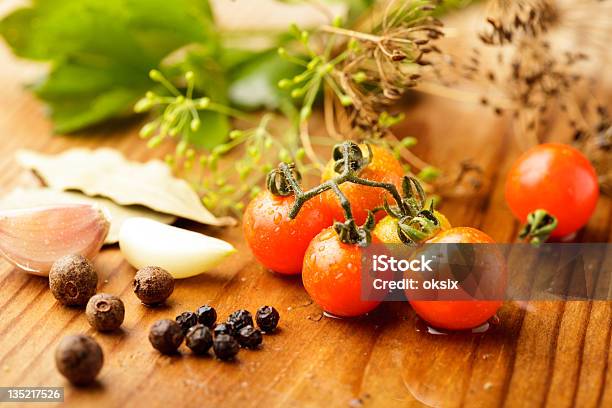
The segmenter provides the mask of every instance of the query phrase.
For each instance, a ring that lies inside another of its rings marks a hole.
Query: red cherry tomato
[[[330,214],[321,204],[320,197],[316,197],[306,202],[301,209],[295,219],[289,219],[288,215],[295,200],[293,195],[284,197],[275,195],[265,190],[254,198],[246,208],[243,219],[243,232],[248,245],[258,261],[268,268],[276,272],[284,274],[299,274],[302,268],[304,254],[311,240],[325,228],[333,223]]]
[[[334,229],[331,227],[324,230],[312,240],[305,254],[302,275],[304,287],[315,303],[327,312],[337,316],[346,317],[352,317],[362,315],[376,308],[381,303],[377,301],[366,301],[361,299],[362,269],[362,248],[356,245],[342,243]]]
[[[596,172],[587,158],[579,151],[568,145],[553,143],[537,145],[524,153],[515,163],[508,174],[505,189],[506,200],[512,212],[520,221],[525,222],[528,214],[538,209],[543,209],[557,218],[558,224],[551,236],[556,237],[562,237],[577,231],[586,224],[594,211],[599,194],[599,190]]]
[[[456,300],[442,301],[408,300],[416,313],[424,320],[436,328],[455,330],[462,330],[474,328],[480,326],[493,316],[501,306],[503,302],[499,300]],[[473,228],[465,227],[458,227],[443,231],[427,242],[432,243],[495,243],[493,239],[483,232]],[[505,272],[499,285],[505,285]]]
[[[374,181],[394,184],[401,195],[401,184],[404,173],[402,166],[392,153],[380,146],[370,145],[373,155],[371,162],[358,173],[360,177]],[[360,185],[347,182],[340,185],[340,189],[350,201],[354,219],[359,226],[364,223],[367,217],[367,211],[383,205],[384,198],[393,203],[392,197],[384,189]],[[335,193],[327,190],[322,196],[322,201],[330,210],[334,219],[338,221],[345,221],[344,212]],[[327,181],[337,175],[334,170],[334,161],[329,161],[322,175],[322,182]],[[376,215],[376,222],[385,216],[384,211],[379,211]],[[367,156],[368,152],[366,145],[360,145],[363,154]]]

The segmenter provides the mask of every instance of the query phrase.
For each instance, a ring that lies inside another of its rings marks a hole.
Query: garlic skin
[[[102,246],[110,228],[110,221],[109,216],[105,210],[97,205],[81,204],[63,204],[27,209],[0,211],[0,254],[16,266],[23,270],[36,275],[47,276],[52,265],[56,260],[66,255],[79,254],[89,259],[93,258],[99,251]]]
[[[124,256],[131,265],[137,269],[149,266],[156,266],[165,269],[176,279],[181,279],[191,277],[207,271],[219,264],[223,259],[237,251],[232,245],[222,240],[191,231],[171,226],[145,218],[137,218],[127,219],[122,225],[119,236],[119,246]]]

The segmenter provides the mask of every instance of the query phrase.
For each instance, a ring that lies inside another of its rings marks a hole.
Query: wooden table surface
[[[122,332],[102,335],[89,328],[82,310],[61,307],[49,292],[47,279],[24,274],[0,259],[0,386],[66,386],[66,400],[70,405],[131,406],[351,406],[522,406],[581,407],[612,406],[612,356],[610,349],[612,310],[611,302],[533,302],[523,306],[510,302],[499,311],[500,326],[482,335],[432,335],[425,332],[408,304],[385,304],[365,318],[350,320],[322,318],[320,310],[311,303],[298,278],[284,278],[266,271],[253,260],[241,237],[240,229],[198,228],[202,231],[231,241],[240,251],[214,272],[178,282],[167,308],[150,309],[142,306],[130,289],[134,272],[115,247],[105,248],[94,261],[101,278],[98,290],[121,296],[127,308]],[[443,201],[443,209],[454,225],[476,226],[501,242],[511,242],[518,229],[503,200],[504,173],[519,152],[506,121],[478,107],[425,97],[408,108],[405,134],[420,137],[419,151],[438,166],[449,167],[468,155],[483,167],[490,182],[484,197]],[[32,176],[18,168],[13,156],[17,149],[28,148],[53,154],[75,146],[92,147],[113,146],[137,161],[162,156],[163,150],[149,151],[136,136],[138,123],[97,129],[76,137],[52,136],[42,105],[21,87],[24,81],[35,76],[37,69],[13,59],[5,48],[0,48],[0,194],[32,180]],[[222,363],[210,357],[196,358],[187,351],[173,358],[158,354],[147,341],[148,328],[157,319],[168,318],[206,303],[214,304],[222,318],[237,308],[255,309],[264,304],[272,304],[282,313],[279,333],[267,337],[260,351],[241,351],[236,363]],[[64,334],[87,333],[96,338],[104,349],[105,363],[96,387],[73,388],[56,371],[52,352]],[[584,241],[611,242],[612,201],[602,198],[588,227],[577,238]],[[561,125],[550,128],[550,140],[560,133]]]

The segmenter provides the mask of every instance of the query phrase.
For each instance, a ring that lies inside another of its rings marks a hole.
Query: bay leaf
[[[119,232],[123,222],[129,218],[138,217],[143,217],[166,224],[170,224],[177,220],[175,216],[159,213],[141,206],[122,206],[115,203],[109,199],[100,197],[89,197],[78,192],[68,192],[56,190],[49,188],[16,188],[7,194],[0,197],[0,210],[23,209],[41,206],[60,204],[82,203],[89,204],[96,204],[106,208],[111,216],[111,225],[110,230],[105,240],[104,244],[113,244],[118,242],[119,238]]]
[[[161,213],[168,214],[206,224],[218,226],[234,225],[237,221],[230,217],[216,217],[204,207],[198,195],[185,180],[174,177],[166,164],[159,160],[153,160],[143,163],[128,161],[119,151],[109,148],[102,148],[94,150],[75,148],[56,155],[47,155],[28,150],[18,151],[16,157],[19,164],[37,173],[48,187],[59,190],[78,190],[89,196],[100,196],[108,198],[120,205],[141,205]]]

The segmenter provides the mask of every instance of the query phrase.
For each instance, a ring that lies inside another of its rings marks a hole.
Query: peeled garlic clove
[[[119,245],[124,256],[131,265],[138,269],[148,266],[156,266],[165,269],[176,279],[191,277],[207,271],[217,265],[226,257],[236,251],[234,247],[225,241],[194,232],[167,225],[145,218],[130,218],[123,223],[119,236]]]
[[[108,233],[110,226],[109,218],[106,212],[98,206],[86,204],[63,204],[59,205],[16,210],[0,211],[0,254],[16,266],[28,272],[38,275],[47,276],[52,264],[58,259],[66,255],[79,254],[89,259],[93,258],[99,251]]]

